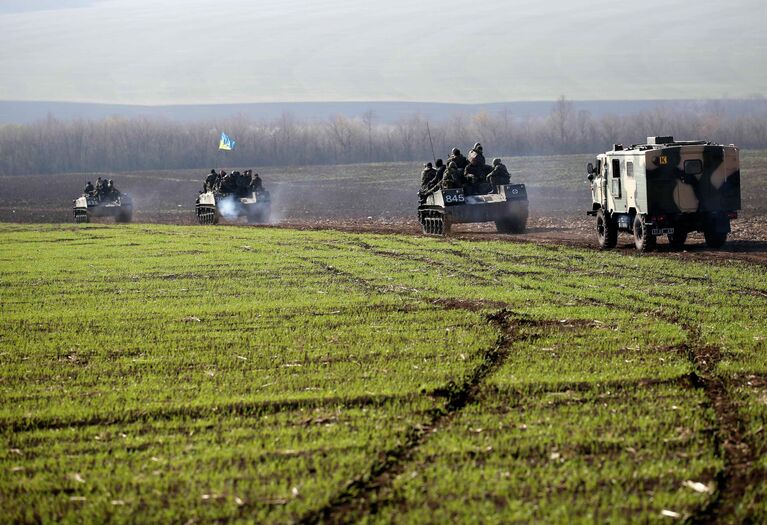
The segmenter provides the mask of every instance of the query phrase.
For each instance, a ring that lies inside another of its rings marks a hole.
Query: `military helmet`
[[[457,169],[457,165],[455,161],[450,161],[447,166],[448,168]]]
[[[444,164],[443,159],[439,158],[441,159],[436,159],[436,167],[442,167]]]
[[[476,150],[482,150],[482,145],[478,142],[474,145],[473,149]]]
[[[431,162],[429,162],[425,164],[425,167],[428,169],[434,168],[433,167]]]
[[[460,151],[458,148],[453,148],[451,152],[452,155],[455,156],[460,155],[461,152]]]
[[[212,174],[216,174],[216,173],[215,169],[211,169],[210,173]]]
[[[494,158],[492,162],[493,167],[494,166],[497,166],[501,164],[501,159],[499,158]]]

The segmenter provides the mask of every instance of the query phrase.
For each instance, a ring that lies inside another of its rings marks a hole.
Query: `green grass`
[[[383,489],[368,495],[363,510],[346,516],[364,521],[603,522],[663,522],[662,509],[693,516],[714,496],[684,487],[688,480],[714,485],[725,463],[716,441],[717,416],[704,390],[695,384],[691,350],[717,346],[723,356],[714,371],[728,386],[764,470],[764,378],[767,374],[767,281],[764,268],[740,263],[717,265],[527,244],[231,227],[0,225],[0,521],[125,522],[211,521],[288,522],[313,514],[379,466],[388,453],[400,454]],[[445,393],[471,385],[500,344],[506,354],[476,386],[466,407],[454,407]],[[739,516],[767,519],[764,489],[755,483],[743,494]],[[487,317],[503,310],[506,329]],[[432,430],[416,444],[411,436],[427,427]],[[759,387],[742,386],[749,376],[760,378]]]

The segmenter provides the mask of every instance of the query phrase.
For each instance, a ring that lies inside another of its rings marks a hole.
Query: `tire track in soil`
[[[689,343],[681,346],[694,368],[691,374],[691,387],[703,390],[716,418],[716,427],[714,431],[714,443],[716,455],[724,461],[724,467],[715,475],[716,489],[712,497],[694,513],[686,519],[686,523],[696,525],[728,523],[732,521],[734,510],[750,485],[756,481],[754,447],[747,438],[745,423],[739,415],[738,407],[731,397],[726,382],[716,372],[716,368],[721,359],[721,351],[717,346],[703,344],[700,327],[684,321],[674,313],[656,311],[654,314],[665,321],[681,328],[688,334]]]
[[[716,455],[723,459],[724,467],[715,475],[716,489],[712,497],[694,513],[686,519],[686,523],[693,525],[715,525],[732,522],[735,508],[744,495],[749,486],[761,480],[759,473],[755,468],[756,460],[755,447],[748,437],[744,420],[740,416],[737,405],[730,395],[727,382],[716,373],[716,368],[721,359],[721,349],[715,346],[703,344],[700,327],[684,320],[673,312],[653,311],[653,315],[684,330],[688,335],[689,344],[680,345],[675,351],[684,351],[693,366],[689,386],[703,390],[716,418],[716,427],[714,431],[714,443]],[[751,523],[754,518],[745,518],[744,523]]]
[[[735,508],[745,494],[749,486],[761,480],[755,468],[756,462],[755,445],[749,441],[745,423],[739,414],[738,407],[729,394],[728,385],[714,370],[721,359],[721,352],[719,347],[700,345],[699,334],[695,328],[689,331],[694,339],[694,345],[688,348],[688,356],[695,368],[696,379],[695,386],[703,389],[716,416],[717,424],[715,435],[715,444],[718,455],[724,460],[724,468],[716,474],[717,489],[709,501],[687,520],[687,523],[698,525],[728,523],[733,522]],[[742,518],[745,523],[753,522],[752,516]]]
[[[432,433],[448,424],[450,420],[466,406],[477,399],[484,381],[504,363],[514,343],[534,336],[523,336],[517,332],[517,325],[512,318],[512,312],[504,309],[487,316],[488,323],[497,326],[501,332],[496,344],[485,352],[481,363],[462,384],[449,383],[445,388],[434,392],[446,398],[443,406],[432,409],[426,422],[409,429],[400,443],[392,448],[381,453],[368,472],[356,478],[322,507],[299,518],[296,523],[306,524],[329,523],[348,523],[356,521],[361,513],[374,514],[378,511],[376,504],[370,501],[372,496],[387,489],[413,458],[420,446],[424,444]]]

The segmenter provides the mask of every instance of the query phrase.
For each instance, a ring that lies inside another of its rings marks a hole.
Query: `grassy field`
[[[0,225],[0,522],[312,522],[577,522],[767,521],[767,351],[767,270],[738,262],[715,265],[530,244],[243,227],[5,225]]]

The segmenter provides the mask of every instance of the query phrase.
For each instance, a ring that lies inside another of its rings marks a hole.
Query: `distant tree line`
[[[378,122],[375,112],[369,111],[356,118],[336,116],[320,121],[299,120],[287,113],[277,120],[255,121],[240,117],[218,122],[179,123],[160,119],[115,117],[101,120],[58,120],[52,116],[30,125],[5,125],[0,128],[0,176],[39,173],[125,171],[164,169],[205,169],[222,166],[253,166],[302,165],[431,160],[431,141],[437,157],[446,158],[451,148],[457,146],[465,152],[475,142],[481,142],[488,157],[598,152],[607,149],[614,143],[643,143],[648,135],[672,135],[680,139],[705,139],[754,149],[767,148],[767,112],[763,108],[751,113],[729,114],[716,101],[680,107],[665,106],[625,116],[607,115],[594,117],[563,97],[554,103],[548,116],[519,118],[508,112],[455,115],[429,124],[430,140],[425,116],[415,115],[392,124]],[[234,152],[219,152],[216,146],[222,130],[238,142]]]

